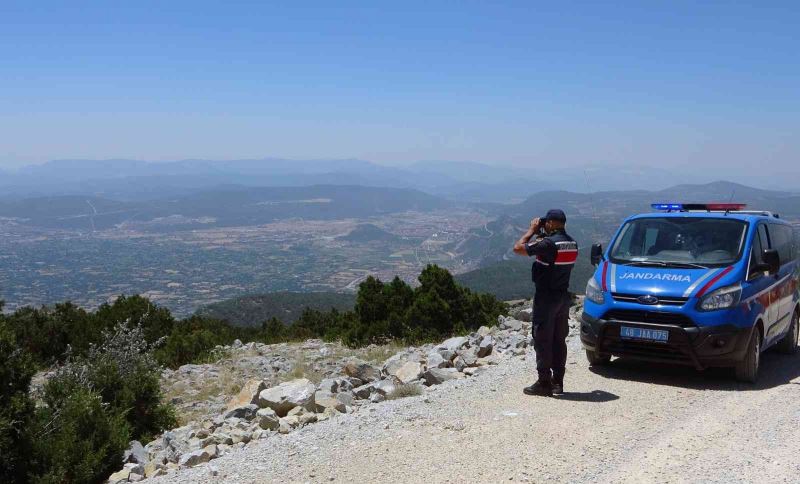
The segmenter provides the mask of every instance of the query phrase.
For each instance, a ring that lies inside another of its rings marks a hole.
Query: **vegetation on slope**
[[[411,343],[442,338],[492,325],[508,308],[493,296],[475,293],[457,284],[450,272],[431,264],[419,275],[420,286],[414,289],[398,278],[388,283],[370,277],[360,285],[353,311],[307,309],[289,326],[274,317],[253,328],[238,327],[221,320],[197,315],[178,321],[166,310],[139,296],[123,297],[90,313],[67,302],[51,308],[23,308],[5,316],[0,302],[0,411],[0,482],[103,482],[112,471],[122,466],[122,454],[132,439],[145,441],[176,424],[173,406],[164,403],[159,381],[162,365],[173,367],[207,359],[217,345],[229,344],[236,339],[269,343],[316,338],[342,341],[354,347],[394,340]],[[38,369],[56,367],[42,388],[31,393],[31,379]]]
[[[514,259],[500,262],[455,276],[458,283],[476,292],[491,294],[501,300],[508,300],[526,298],[531,298],[534,292],[534,288],[531,278],[531,266],[532,260],[519,257]],[[588,280],[593,275],[594,267],[589,263],[587,255],[585,260],[579,259],[572,272],[570,283],[570,291],[577,294],[583,294]],[[588,248],[581,248],[581,254],[588,254]]]
[[[314,292],[306,293],[282,291],[236,298],[208,305],[199,309],[196,315],[208,318],[224,320],[234,325],[241,326],[258,326],[261,322],[276,318],[287,323],[291,323],[299,319],[303,311],[308,308],[320,311],[334,309],[341,311],[347,311],[353,309],[355,302],[355,295],[347,293],[323,292]]]

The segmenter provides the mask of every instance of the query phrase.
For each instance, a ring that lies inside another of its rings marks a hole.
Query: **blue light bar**
[[[671,203],[655,203],[651,204],[651,208],[658,210],[675,211],[679,211],[683,209],[683,204]]]

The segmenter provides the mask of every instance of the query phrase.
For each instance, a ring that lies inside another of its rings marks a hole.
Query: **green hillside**
[[[534,288],[531,278],[531,260],[520,257],[516,259],[507,260],[455,276],[457,282],[476,292],[489,293],[502,300],[509,300],[523,298],[532,298]],[[587,282],[593,273],[594,267],[590,264],[587,255],[577,262],[572,274],[570,286],[571,291],[579,294],[583,294]],[[588,248],[581,249],[581,256],[588,254]]]
[[[288,324],[296,321],[307,307],[320,311],[327,311],[333,308],[342,311],[351,310],[355,303],[355,295],[346,293],[324,292],[311,292],[307,293],[291,292],[274,292],[265,294],[245,296],[215,303],[198,309],[197,315],[205,317],[223,320],[238,326],[251,327],[256,326],[274,317]]]

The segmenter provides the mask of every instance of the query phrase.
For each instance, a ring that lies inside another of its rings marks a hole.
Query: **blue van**
[[[599,244],[592,245],[591,258],[597,269],[587,285],[580,335],[590,365],[601,365],[609,362],[612,355],[636,358],[649,361],[688,364],[700,369],[711,367],[734,367],[737,378],[743,381],[756,382],[761,353],[772,346],[785,353],[796,352],[800,335],[800,264],[798,260],[798,244],[792,226],[769,212],[745,211],[742,204],[671,204],[652,204],[656,212],[632,216],[624,221],[605,252]]]

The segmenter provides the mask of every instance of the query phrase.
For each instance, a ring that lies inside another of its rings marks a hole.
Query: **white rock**
[[[263,408],[256,413],[256,419],[258,422],[258,426],[265,430],[278,430],[279,420],[278,414],[270,408]]]
[[[251,420],[256,417],[256,413],[259,409],[259,406],[255,404],[248,404],[244,405],[230,409],[224,415],[226,419],[236,418],[240,419]]]
[[[130,446],[128,450],[127,449],[123,455],[123,461],[126,462],[145,464],[148,462],[147,452],[140,442],[135,440],[130,442]]]
[[[316,407],[316,411],[320,413],[324,412],[326,408],[332,408],[343,413],[345,410],[346,404],[337,398],[333,394],[319,390],[315,393],[314,400]]]
[[[423,375],[426,385],[430,386],[440,384],[446,381],[459,378],[463,378],[463,375],[454,368],[430,368]]]
[[[298,417],[294,416],[288,417],[281,417],[278,432],[284,434],[291,432],[291,430],[299,426],[300,422]]]
[[[350,392],[340,392],[342,393],[337,393],[335,396],[337,400],[338,400],[347,406],[351,406],[353,403],[354,397],[352,393]]]
[[[368,383],[380,379],[381,375],[381,370],[374,366],[360,360],[349,361],[344,367],[343,372],[347,375],[356,378]]]
[[[491,354],[494,347],[495,341],[492,336],[486,335],[481,340],[478,347],[478,351],[477,356],[481,358]]]
[[[453,361],[453,360],[457,355],[456,351],[455,350],[445,349],[438,349],[437,351],[440,355],[444,359],[447,361]]]
[[[228,403],[227,408],[228,411],[250,404],[258,404],[260,392],[266,389],[267,387],[266,383],[262,380],[253,379],[248,381],[247,381],[239,393]]]
[[[315,385],[306,379],[299,379],[284,383],[272,388],[264,390],[259,394],[259,406],[271,408],[280,416],[284,416],[292,409],[299,406],[308,407],[313,405],[313,397],[316,390]]]
[[[418,379],[419,379],[423,371],[423,368],[421,364],[417,362],[409,361],[402,366],[396,373],[395,376],[400,383],[406,384]]]
[[[512,318],[508,317],[503,319],[499,324],[500,329],[506,329],[514,331],[521,331],[523,328],[523,322],[519,320]]]
[[[338,392],[339,383],[337,379],[328,378],[330,379],[323,379],[318,386],[318,390],[333,394]]]
[[[451,366],[450,361],[446,360],[440,353],[436,352],[432,352],[427,355],[427,368],[443,368]]]
[[[468,345],[469,341],[467,337],[453,337],[446,340],[440,344],[437,348],[441,349],[445,349],[449,350],[456,351]]]
[[[180,467],[192,467],[207,462],[213,458],[217,457],[218,450],[216,445],[212,445],[205,448],[187,453],[181,456],[179,463]]]
[[[115,484],[121,482],[128,482],[128,479],[131,473],[130,469],[123,469],[111,475],[108,480],[109,484]]]
[[[381,380],[373,383],[376,392],[384,396],[385,396],[395,391],[395,385],[393,381],[386,379],[388,380]]]
[[[470,349],[460,350],[457,354],[463,359],[465,366],[475,366],[477,363],[477,348],[468,348]]]

